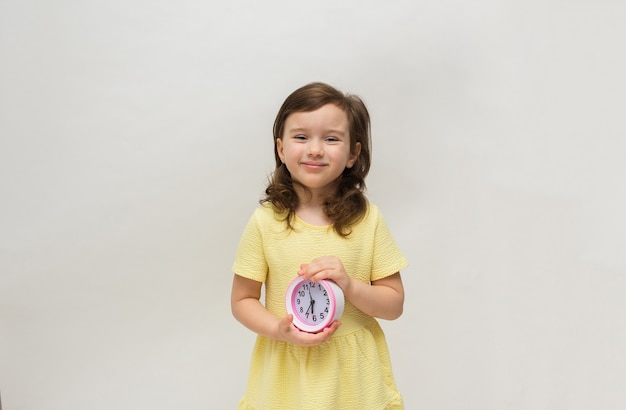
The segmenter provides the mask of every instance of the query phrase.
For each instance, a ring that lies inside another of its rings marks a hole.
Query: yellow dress
[[[254,347],[246,392],[239,404],[239,409],[270,410],[366,410],[403,409],[402,398],[396,387],[385,337],[376,319],[365,314],[346,301],[343,315],[340,320],[342,324],[328,342],[314,347],[302,347],[259,336]],[[389,276],[405,268],[408,264],[395,242],[378,208],[371,203],[365,218],[354,227],[347,239],[337,235],[331,227],[312,226],[297,218],[294,222],[294,230],[287,230],[284,222],[277,220],[271,207],[267,205],[258,207],[251,217],[242,235],[233,266],[233,273],[265,284],[265,307],[279,318],[286,316],[285,293],[290,282],[296,277],[300,264],[307,263],[320,256],[333,255],[340,259],[349,275],[366,283]]]

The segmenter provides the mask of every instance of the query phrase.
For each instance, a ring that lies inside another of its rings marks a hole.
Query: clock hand
[[[314,307],[315,299],[312,298],[311,292],[310,289],[310,285],[308,290],[309,292],[310,300],[311,314],[314,314]]]

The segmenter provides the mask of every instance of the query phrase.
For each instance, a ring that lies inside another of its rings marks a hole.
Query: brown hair
[[[292,113],[313,111],[327,104],[334,104],[346,113],[349,125],[350,151],[355,153],[357,142],[361,145],[360,153],[353,166],[345,169],[340,177],[339,186],[336,194],[326,199],[324,206],[324,210],[333,223],[333,228],[339,235],[346,237],[351,233],[353,225],[363,218],[367,210],[367,200],[364,193],[366,187],[365,180],[370,168],[371,158],[370,116],[364,102],[357,96],[343,93],[328,84],[316,82],[304,86],[296,90],[287,97],[278,112],[273,127],[275,166],[261,203],[270,203],[276,212],[282,214],[287,225],[290,230],[298,203],[298,198],[293,186],[291,175],[279,157],[277,147],[277,139],[282,139],[286,120]]]

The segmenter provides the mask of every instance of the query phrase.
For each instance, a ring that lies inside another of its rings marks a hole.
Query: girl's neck
[[[326,214],[324,207],[324,203],[327,197],[320,192],[312,191],[305,192],[297,189],[298,199],[299,197],[299,203],[295,211],[297,217],[309,224],[319,226],[326,226],[331,224],[332,222]]]
[[[320,226],[326,226],[331,224],[332,222],[326,214],[324,210],[323,205],[319,204],[313,204],[309,203],[307,204],[300,204],[296,209],[296,216],[303,221],[311,225]]]

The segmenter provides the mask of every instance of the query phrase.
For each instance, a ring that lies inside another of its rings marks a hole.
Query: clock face
[[[303,282],[296,288],[294,307],[301,320],[310,325],[314,325],[328,317],[330,313],[329,309],[332,309],[328,292],[320,283],[315,284],[310,281]]]
[[[332,322],[340,317],[343,312],[343,294],[338,286],[332,282],[325,280],[315,283],[296,278],[291,284],[287,292],[286,299],[287,311],[293,315],[293,323],[300,329],[309,332],[318,332],[329,326]]]

